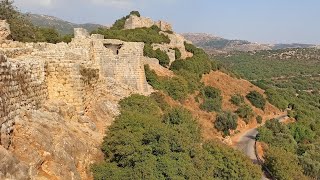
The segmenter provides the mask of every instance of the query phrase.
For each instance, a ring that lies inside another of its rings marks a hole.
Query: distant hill
[[[28,19],[35,25],[41,27],[51,27],[56,29],[62,34],[72,34],[74,28],[84,28],[88,30],[90,32],[100,27],[107,27],[102,25],[89,23],[83,24],[78,24],[69,22],[52,16],[36,14],[26,14],[27,19]]]
[[[186,33],[182,35],[188,40],[191,41],[196,45],[204,49],[210,54],[217,54],[226,53],[234,51],[247,51],[272,50],[284,49],[293,48],[306,48],[315,47],[315,45],[309,44],[300,44],[296,43],[292,44],[264,44],[254,43],[244,40],[231,40],[211,35],[212,34],[198,33]]]

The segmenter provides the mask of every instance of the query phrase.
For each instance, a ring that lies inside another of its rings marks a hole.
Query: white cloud
[[[88,0],[96,4],[98,4],[110,6],[116,6],[118,7],[129,6],[133,5],[133,0]]]
[[[52,7],[54,5],[56,0],[16,0],[14,1],[17,6],[22,7],[47,7],[45,8]]]

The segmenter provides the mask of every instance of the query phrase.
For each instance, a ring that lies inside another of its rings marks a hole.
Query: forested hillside
[[[290,50],[264,51],[253,53],[237,53],[226,56],[217,56],[213,58],[221,63],[229,70],[240,77],[252,80],[253,83],[266,90],[269,102],[281,109],[288,110],[288,115],[295,120],[287,124],[280,123],[276,120],[268,121],[263,127],[259,128],[259,141],[263,142],[268,145],[265,148],[265,164],[272,172],[277,179],[305,179],[305,176],[316,179],[320,179],[320,156],[319,152],[320,148],[320,92],[320,61],[319,57],[320,53],[319,49],[292,49]]]

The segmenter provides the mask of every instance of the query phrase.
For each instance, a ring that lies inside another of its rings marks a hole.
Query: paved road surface
[[[237,145],[237,149],[238,149],[245,153],[255,164],[259,164],[255,152],[255,139],[258,133],[257,128],[254,128],[247,131],[240,137],[238,142]],[[283,115],[276,118],[279,122],[283,122],[287,117],[287,115]],[[262,179],[269,179],[264,176]]]

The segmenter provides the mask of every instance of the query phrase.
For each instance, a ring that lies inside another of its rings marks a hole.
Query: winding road
[[[250,129],[247,131],[241,136],[240,137],[236,146],[237,150],[238,149],[248,156],[253,162],[253,163],[261,165],[255,152],[255,143],[256,137],[258,133],[257,128],[252,128],[254,129]],[[275,118],[276,119],[280,122],[282,122],[289,117],[287,115],[283,115]],[[262,179],[269,179],[264,176]]]

